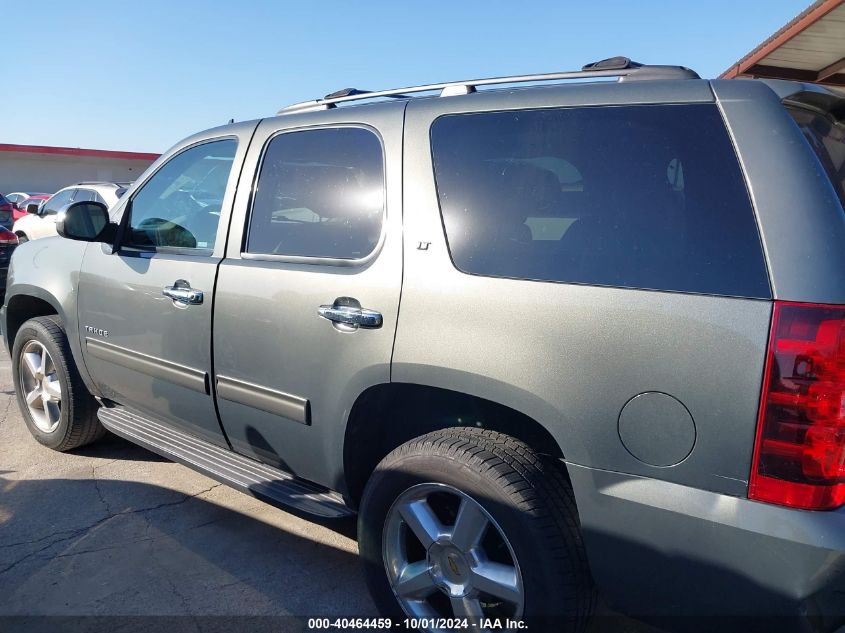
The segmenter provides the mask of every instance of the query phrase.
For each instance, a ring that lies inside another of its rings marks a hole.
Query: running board
[[[295,509],[309,514],[326,518],[341,518],[354,514],[339,494],[307,481],[297,478],[289,473],[258,462],[201,439],[137,414],[119,406],[111,407],[100,407],[97,416],[104,427],[115,434],[171,460],[176,461],[234,488],[278,507]]]

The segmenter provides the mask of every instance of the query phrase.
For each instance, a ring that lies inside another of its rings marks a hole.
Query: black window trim
[[[211,258],[218,245],[216,240],[214,248],[195,248],[164,246],[144,247],[124,243],[132,213],[132,207],[135,197],[163,167],[182,154],[201,145],[224,140],[234,140],[236,144],[232,170],[235,168],[234,161],[237,157],[241,139],[238,135],[229,134],[217,137],[205,138],[182,148],[162,162],[158,167],[133,189],[132,194],[123,206],[116,236],[112,249],[112,253],[130,257],[140,257],[149,258],[158,254],[171,255],[182,255]],[[218,233],[223,223],[224,210],[221,209],[221,217],[218,226]],[[221,248],[225,254],[225,240]],[[228,193],[228,185],[224,195]],[[115,205],[115,209],[119,206]]]
[[[388,216],[387,203],[387,167],[385,145],[381,134],[375,127],[361,123],[329,123],[331,124],[312,125],[278,130],[269,136],[262,147],[259,161],[252,181],[240,249],[240,257],[245,260],[333,266],[356,267],[367,265],[380,254],[387,235]],[[276,138],[284,134],[329,129],[342,129],[345,128],[358,128],[371,132],[379,142],[381,149],[383,177],[383,205],[380,235],[372,251],[363,257],[354,259],[317,256],[300,256],[253,253],[246,251],[253,214],[253,209],[258,181],[270,143]]]

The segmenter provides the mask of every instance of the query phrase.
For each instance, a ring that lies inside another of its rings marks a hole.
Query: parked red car
[[[0,193],[0,226],[10,229],[16,219],[12,217],[15,209],[14,205],[6,198]]]
[[[0,301],[4,297],[9,264],[12,253],[18,244],[18,238],[12,231],[0,225]]]
[[[15,206],[12,212],[13,222],[27,215],[27,206],[31,204],[41,204],[52,196],[49,194],[34,194],[23,200],[18,203]]]

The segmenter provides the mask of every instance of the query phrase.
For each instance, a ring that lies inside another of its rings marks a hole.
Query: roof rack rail
[[[342,103],[353,101],[383,98],[410,98],[415,93],[440,91],[440,97],[470,94],[476,92],[478,86],[593,78],[618,77],[619,81],[671,79],[700,79],[699,75],[690,69],[682,66],[656,65],[645,65],[620,56],[607,59],[585,65],[580,71],[572,71],[527,75],[508,76],[431,84],[379,91],[370,91],[348,88],[331,93],[322,98],[294,104],[281,109],[276,113],[279,115],[333,108]]]
[[[109,185],[118,184],[110,181],[82,181],[77,183],[73,186],[86,185]]]

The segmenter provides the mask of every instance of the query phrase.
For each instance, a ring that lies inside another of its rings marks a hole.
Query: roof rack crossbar
[[[302,102],[278,110],[278,115],[315,110],[324,110],[345,102],[383,98],[403,98],[415,93],[440,91],[440,96],[451,96],[476,92],[476,87],[481,86],[608,77],[639,79],[699,79],[697,73],[685,67],[677,66],[642,65],[624,58],[613,58],[613,61],[624,60],[608,67],[599,62],[585,66],[584,70],[524,75],[508,76],[429,84],[379,91],[367,91],[352,89],[342,90],[320,99]]]

